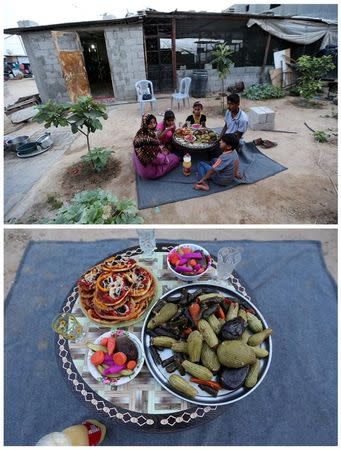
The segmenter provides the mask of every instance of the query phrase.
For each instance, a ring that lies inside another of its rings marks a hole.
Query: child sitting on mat
[[[239,172],[239,158],[236,149],[238,148],[239,142],[238,138],[233,134],[224,134],[219,141],[220,148],[223,153],[218,158],[213,160],[212,164],[202,161],[199,162],[198,167],[198,171],[200,179],[193,189],[208,191],[210,189],[208,181],[209,180],[219,185],[228,185],[236,179],[243,179]]]
[[[167,149],[171,151],[172,149],[172,140],[174,132],[176,128],[175,121],[175,115],[173,111],[169,110],[167,110],[164,114],[164,120],[157,125],[157,135],[161,145],[164,145]]]
[[[188,116],[186,119],[186,123],[190,124],[191,125],[195,124],[199,124],[203,127],[206,127],[206,117],[202,112],[203,108],[203,104],[199,101],[196,101],[193,105],[193,114]],[[186,126],[186,125],[187,124],[183,125]]]

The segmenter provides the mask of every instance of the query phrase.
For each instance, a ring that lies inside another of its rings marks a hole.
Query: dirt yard
[[[242,109],[247,112],[251,106],[268,106],[276,112],[275,129],[296,132],[292,134],[248,130],[245,136],[247,142],[259,137],[276,141],[279,145],[271,149],[261,151],[278,162],[286,166],[288,170],[251,185],[245,185],[220,193],[198,199],[193,199],[140,211],[145,223],[162,224],[253,224],[257,223],[290,224],[299,223],[324,224],[337,223],[337,142],[327,143],[318,143],[314,141],[312,133],[303,123],[307,122],[313,129],[337,133],[337,121],[333,116],[338,108],[326,101],[321,102],[321,109],[297,106],[297,98],[288,96],[283,99],[256,102],[242,99]],[[52,217],[54,213],[46,199],[53,197],[58,202],[69,201],[75,193],[82,189],[89,189],[99,187],[109,190],[119,197],[128,197],[136,200],[135,176],[131,162],[132,140],[140,124],[139,104],[131,103],[108,107],[109,119],[103,122],[103,130],[91,135],[91,147],[108,147],[114,150],[114,158],[120,160],[120,168],[112,177],[94,178],[90,177],[88,181],[77,185],[77,177],[65,184],[65,175],[68,171],[71,177],[70,169],[86,151],[84,136],[80,134],[65,153],[62,159],[47,171],[26,195],[16,210],[16,223],[26,223]],[[208,117],[207,125],[211,127],[223,126],[223,117],[220,111],[219,101],[213,97],[203,99],[205,112]],[[163,112],[170,107],[170,98],[160,98],[158,102],[157,112]],[[186,107],[175,111],[177,122],[182,122],[191,110]],[[157,114],[158,121],[163,119]]]

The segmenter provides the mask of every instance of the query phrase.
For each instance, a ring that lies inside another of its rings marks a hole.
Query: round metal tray
[[[168,381],[170,375],[165,369],[155,363],[149,349],[151,342],[151,338],[146,332],[146,327],[152,315],[153,309],[157,306],[158,301],[149,312],[146,318],[142,329],[141,338],[144,348],[146,363],[152,375],[166,390],[172,393],[176,396],[188,402],[200,405],[216,406],[229,404],[240,400],[253,392],[261,383],[264,379],[271,363],[272,353],[272,341],[271,336],[260,346],[269,352],[268,357],[260,359],[260,373],[258,381],[254,387],[250,389],[243,386],[235,390],[230,390],[222,389],[219,393],[217,397],[212,397],[207,393],[198,389],[200,393],[194,398],[190,398],[183,395],[174,390]],[[262,322],[265,328],[268,328],[268,325],[260,312],[253,303],[234,291],[227,288],[207,283],[196,283],[179,287],[168,292],[160,298],[160,301],[180,292],[184,288],[191,293],[200,287],[205,288],[209,287],[214,292],[226,294],[230,298],[234,298],[241,304],[248,308],[252,308],[255,312],[257,316]],[[164,349],[160,355],[163,360],[172,356],[173,352],[169,349]],[[186,375],[183,377],[189,381],[191,375]]]
[[[210,144],[205,145],[201,144],[199,145],[201,146],[196,145],[194,140],[193,144],[190,143],[186,144],[179,142],[175,134],[173,136],[173,141],[176,145],[177,146],[183,150],[197,152],[210,150],[216,147],[219,141],[219,139]],[[213,131],[217,134],[213,129],[207,128],[207,130],[212,131]]]

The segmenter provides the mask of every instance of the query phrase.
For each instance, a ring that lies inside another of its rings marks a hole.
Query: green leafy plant
[[[319,57],[312,57],[307,55],[303,55],[297,59],[296,65],[299,73],[298,82],[298,86],[300,95],[306,99],[311,99],[321,90],[322,86],[321,78],[329,71],[335,68],[335,66],[332,61],[332,57],[331,55]]]
[[[276,98],[281,98],[285,96],[284,90],[279,87],[268,84],[256,84],[249,87],[245,90],[244,94],[248,99],[255,100],[262,100]]]
[[[89,152],[85,155],[82,156],[81,159],[85,164],[90,165],[98,172],[102,171],[107,165],[108,161],[109,158],[112,152],[101,147],[95,147]]]
[[[318,130],[314,132],[314,139],[318,142],[323,143],[327,142],[329,138],[328,133],[327,135],[324,131],[320,131]]]
[[[105,105],[98,103],[90,96],[82,96],[74,103],[69,103],[59,104],[51,100],[45,104],[37,106],[38,112],[34,119],[39,123],[44,123],[45,129],[53,125],[56,127],[61,126],[70,126],[72,133],[82,133],[86,138],[88,154],[88,161],[90,161],[95,171],[98,170],[99,165],[96,166],[95,161],[99,159],[108,161],[108,157],[104,156],[101,159],[99,150],[96,150],[96,154],[91,158],[90,138],[89,140],[90,133],[94,133],[97,129],[102,129],[102,124],[100,119],[106,120],[108,117]],[[102,149],[101,152],[108,152]]]
[[[134,201],[130,199],[124,199],[120,200],[110,192],[99,189],[83,191],[74,196],[69,205],[63,206],[57,213],[57,217],[48,223],[57,224],[138,224],[143,223],[143,219],[139,215]]]
[[[211,60],[212,64],[216,64],[219,77],[221,81],[222,85],[222,93],[221,97],[222,103],[222,109],[224,109],[225,89],[225,85],[224,85],[226,77],[230,73],[231,67],[234,63],[230,57],[233,53],[230,47],[224,42],[216,46],[212,52],[213,59]]]

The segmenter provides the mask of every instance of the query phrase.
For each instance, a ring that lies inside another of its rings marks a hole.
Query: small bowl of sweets
[[[199,245],[193,244],[181,244],[172,249],[167,256],[167,264],[170,271],[178,278],[183,281],[196,281],[206,273],[211,266],[211,257],[208,251]]]

